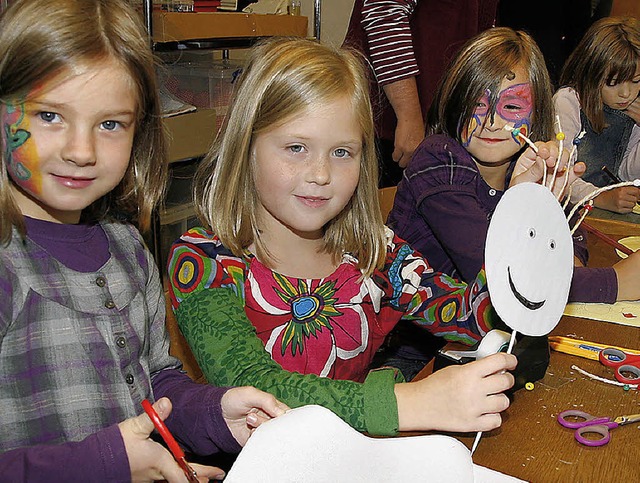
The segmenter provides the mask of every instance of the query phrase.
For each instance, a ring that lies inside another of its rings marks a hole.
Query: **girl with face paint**
[[[540,143],[554,137],[551,86],[543,58],[535,42],[525,33],[506,28],[493,28],[469,41],[453,61],[441,82],[430,110],[427,123],[428,135],[416,151],[399,185],[388,223],[398,234],[428,258],[433,268],[463,280],[471,280],[483,265],[485,240],[491,215],[506,189],[515,182],[530,153],[530,148],[504,126],[517,128],[536,143],[542,153],[547,149],[556,149],[555,143]],[[626,285],[619,290],[617,276],[626,279],[613,268],[591,269],[582,267],[575,271],[570,300],[612,303],[621,297],[630,297]],[[434,352],[432,341],[417,334],[400,334],[386,361],[419,368]],[[583,241],[574,245],[574,251],[582,264],[587,263],[586,245]],[[585,166],[577,163],[575,169],[581,173]]]
[[[169,340],[165,327],[165,300],[156,265],[137,228],[149,228],[152,212],[163,193],[166,180],[165,146],[153,57],[145,28],[127,0],[18,0],[0,15],[0,301],[0,481],[186,481],[185,474],[167,449],[149,438],[155,426],[142,410],[141,402],[149,398],[163,420],[172,412],[168,427],[188,450],[201,454],[238,451],[255,425],[286,410],[274,397],[253,388],[222,388],[194,383],[181,369],[181,363],[168,353]],[[225,472],[213,466],[193,465],[201,481],[222,477]]]

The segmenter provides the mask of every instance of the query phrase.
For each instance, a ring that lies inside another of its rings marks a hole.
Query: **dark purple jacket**
[[[456,140],[443,135],[433,135],[427,137],[417,149],[398,187],[393,208],[389,216],[388,225],[402,238],[427,258],[434,269],[465,281],[474,280],[484,261],[484,247],[490,218],[504,192],[493,189],[482,178],[472,157]],[[589,302],[614,303],[617,296],[617,278],[613,268],[596,268],[576,267],[569,296],[569,302]],[[574,236],[574,254],[585,264],[588,257],[584,234],[577,232]],[[512,175],[509,170],[507,184]]]

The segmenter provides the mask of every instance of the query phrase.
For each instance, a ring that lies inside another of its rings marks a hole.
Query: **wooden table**
[[[572,430],[561,427],[556,420],[557,414],[566,409],[578,409],[600,416],[614,416],[640,413],[640,396],[638,391],[630,390],[593,380],[570,368],[575,365],[598,376],[613,379],[612,370],[594,361],[552,351],[550,364],[544,378],[536,382],[532,391],[521,389],[515,393],[510,408],[504,413],[502,426],[498,429],[484,434],[472,458],[476,463],[531,482],[595,482],[609,480],[626,482],[640,481],[640,466],[637,461],[640,450],[640,424],[633,424],[612,430],[612,439],[607,445],[597,448],[583,446],[574,439]],[[640,349],[640,329],[626,326],[564,316],[552,334]],[[474,434],[451,434],[471,449]]]
[[[607,234],[627,236],[636,235],[640,235],[640,215],[635,213],[619,214],[596,208],[593,208],[586,220],[593,227]]]
[[[503,414],[503,425],[498,429],[484,434],[473,456],[474,463],[535,483],[558,482],[640,481],[640,423],[632,424],[612,430],[612,440],[604,447],[594,448],[581,445],[574,439],[573,431],[560,426],[555,417],[565,409],[579,409],[597,416],[615,416],[640,413],[640,392],[635,390],[625,391],[620,387],[593,380],[571,368],[573,364],[593,374],[613,380],[613,370],[595,361],[552,351],[550,363],[544,378],[536,382],[532,391],[521,389],[515,393],[511,405]],[[640,328],[565,316],[551,334],[640,350]],[[587,237],[590,256],[589,266],[610,266],[618,260],[613,249],[597,238]],[[617,239],[627,235],[640,234],[640,225],[630,224],[623,220],[604,220],[598,228]],[[472,434],[451,434],[470,448],[476,436]],[[425,377],[431,371],[426,367],[418,377]]]

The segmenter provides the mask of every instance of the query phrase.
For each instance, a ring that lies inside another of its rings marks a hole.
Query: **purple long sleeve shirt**
[[[484,247],[490,218],[504,192],[492,188],[483,180],[471,156],[455,139],[442,135],[433,135],[427,137],[417,149],[398,187],[393,208],[389,216],[388,224],[396,233],[428,258],[435,270],[443,272],[466,281],[474,279],[484,262]],[[590,302],[613,303],[617,296],[617,278],[613,267],[599,268],[576,267],[569,296],[569,302]],[[577,257],[585,263],[588,257],[584,235],[574,236],[574,250]]]
[[[16,449],[0,454],[0,482],[8,482],[93,483],[115,483],[131,481],[129,463],[120,431],[116,423],[90,435],[81,441],[50,445],[37,445]],[[156,399],[165,396],[172,400],[173,410],[165,422],[174,436],[179,440],[183,447],[195,453],[207,455],[219,452],[236,453],[240,451],[240,446],[231,434],[222,416],[220,401],[227,389],[195,383],[177,369],[164,370],[154,378],[153,388]]]
[[[58,224],[26,219],[28,238],[22,241],[15,232],[12,242],[0,250],[0,406],[3,410],[0,427],[0,481],[99,482],[130,481],[129,462],[117,423],[142,412],[140,400],[170,397],[174,408],[167,421],[168,427],[187,450],[195,453],[238,452],[240,447],[231,434],[222,416],[220,401],[227,389],[197,384],[181,371],[179,361],[168,355],[168,340],[164,324],[164,299],[156,268],[138,233],[131,227],[116,223],[88,226]]]

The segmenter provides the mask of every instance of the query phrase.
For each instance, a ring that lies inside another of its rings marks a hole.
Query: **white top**
[[[580,117],[580,105],[577,93],[573,88],[567,87],[558,90],[553,98],[555,110],[560,119],[562,130],[565,134],[565,138],[569,144],[579,133],[582,129]],[[627,147],[622,159],[617,175],[624,181],[628,181],[640,178],[640,126],[636,123],[633,128]],[[571,202],[575,203],[579,201],[597,188],[592,184],[579,179],[572,185]]]

